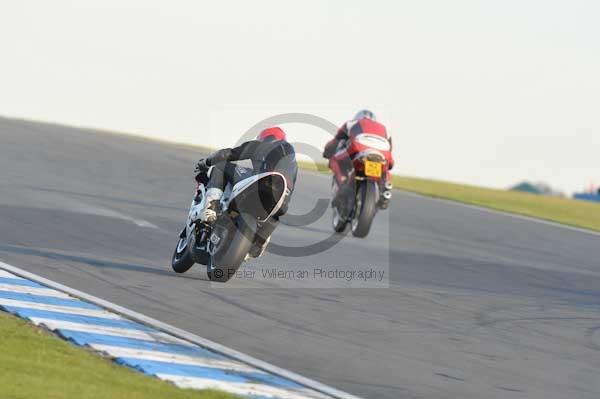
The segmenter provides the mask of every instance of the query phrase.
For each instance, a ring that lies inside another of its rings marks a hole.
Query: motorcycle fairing
[[[282,206],[285,200],[285,196],[289,193],[287,181],[284,176],[284,175],[278,172],[264,172],[249,177],[239,182],[229,190],[229,188],[227,189],[225,194],[221,203],[223,210],[227,210],[237,197],[238,198],[250,188],[265,178],[276,177],[280,178],[283,185],[282,193],[281,194],[271,211],[263,218],[258,218],[258,222],[264,222],[273,216]]]
[[[221,209],[224,211],[228,210],[232,202],[251,187],[263,179],[275,176],[281,178],[283,185],[282,194],[269,214],[264,218],[260,218],[258,222],[264,222],[274,215],[282,206],[285,199],[286,194],[289,193],[287,182],[283,174],[276,172],[266,172],[251,176],[239,182],[233,186],[228,183],[221,201]],[[202,199],[198,204],[194,200],[191,205],[188,217],[188,222],[186,226],[188,237],[195,223],[198,219],[204,207],[206,188],[202,183],[198,188],[200,191]]]

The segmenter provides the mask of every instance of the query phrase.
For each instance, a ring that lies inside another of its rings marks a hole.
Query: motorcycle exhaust
[[[390,199],[392,198],[392,192],[389,190],[385,190],[387,191],[382,192],[379,200],[378,205],[381,209],[387,209],[389,206]]]
[[[385,185],[385,189],[389,191],[392,190],[393,186],[393,183],[391,182],[386,182]],[[391,194],[390,195],[391,197]]]

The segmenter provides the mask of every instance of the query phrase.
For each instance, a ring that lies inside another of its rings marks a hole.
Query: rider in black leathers
[[[257,257],[263,254],[272,234],[279,222],[279,217],[286,213],[290,198],[295,184],[297,173],[297,166],[294,148],[288,141],[285,133],[280,127],[272,127],[264,130],[258,135],[257,139],[246,142],[237,147],[221,149],[208,157],[199,161],[196,166],[196,172],[205,172],[213,165],[204,206],[199,219],[205,223],[212,223],[216,220],[219,205],[227,182],[234,184],[255,174],[274,171],[281,173],[287,180],[288,192],[281,208],[272,218],[258,226],[256,244],[250,251],[250,256]],[[246,168],[231,162],[251,159],[253,168]]]

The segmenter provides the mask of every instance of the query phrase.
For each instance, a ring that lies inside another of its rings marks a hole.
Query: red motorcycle
[[[389,166],[392,162],[391,147],[390,140],[379,135],[365,133],[351,134],[346,143],[340,143],[339,151],[347,151],[353,166],[353,170],[344,184],[340,188],[334,175],[332,186],[332,194],[335,199],[332,203],[333,214],[332,221],[333,229],[337,232],[344,232],[350,223],[353,236],[362,238],[367,236],[370,230],[373,219],[379,209],[387,209],[392,195],[392,185],[389,173]]]

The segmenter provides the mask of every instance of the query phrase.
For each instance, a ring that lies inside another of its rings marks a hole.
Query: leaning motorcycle
[[[385,180],[388,172],[389,159],[391,159],[391,143],[385,138],[374,134],[362,133],[349,138],[349,143],[345,146],[342,142],[338,150],[351,153],[352,171],[345,184],[338,188],[337,178],[333,177],[332,188],[332,196],[337,199],[332,202],[332,225],[335,232],[344,233],[350,224],[353,236],[363,238],[369,234],[374,217],[379,209],[387,209],[392,195],[392,183]]]
[[[279,172],[265,172],[247,178],[234,185],[228,183],[224,191],[216,221],[211,224],[201,222],[199,218],[203,208],[212,167],[205,173],[201,173],[196,176],[197,186],[196,195],[192,202],[185,227],[180,233],[179,240],[172,257],[172,269],[178,273],[184,273],[196,263],[206,265],[208,278],[213,281],[225,282],[235,275],[243,261],[248,259],[253,245],[259,245],[256,241],[256,230],[276,214],[282,206],[286,197],[289,193],[285,177]]]

